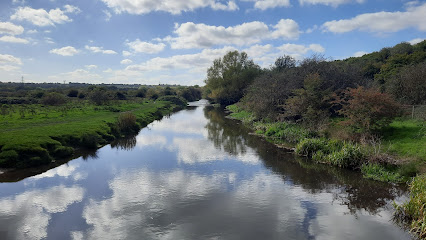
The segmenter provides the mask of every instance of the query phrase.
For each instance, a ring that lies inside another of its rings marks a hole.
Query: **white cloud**
[[[0,54],[0,64],[11,64],[22,65],[22,62],[20,58],[15,57],[11,55],[5,54]]]
[[[133,63],[133,61],[129,59],[125,59],[120,62],[120,63],[124,65],[127,65]]]
[[[128,45],[130,49],[137,53],[143,53],[152,54],[160,52],[165,48],[165,44],[163,43],[154,44],[152,43],[140,41],[138,38],[137,40],[136,40],[132,42],[127,42],[126,45]],[[123,54],[124,56],[124,51]]]
[[[176,24],[174,34],[175,32],[176,37],[168,37],[163,40],[170,42],[173,49],[203,48],[207,48],[216,45],[223,45],[234,44],[240,46],[254,44],[266,39],[297,39],[300,33],[298,25],[294,20],[288,19],[281,19],[271,30],[265,23],[257,21],[245,23],[239,25],[227,27],[219,26],[214,26],[203,24],[196,24],[192,22],[189,22],[181,24]]]
[[[64,11],[58,8],[49,10],[49,12],[43,9],[34,9],[30,7],[19,7],[16,11],[10,18],[11,20],[26,21],[30,22],[35,25],[40,26],[53,26],[56,24],[61,24],[73,21],[64,13],[78,13],[79,9],[76,7],[70,5],[66,5]]]
[[[357,51],[359,52],[355,52],[353,56],[354,57],[360,57],[366,54],[368,54],[368,52],[362,51]]]
[[[86,45],[85,48],[86,49],[91,51],[92,52],[96,53],[111,54],[116,54],[118,53],[112,50],[105,50],[101,47],[91,46]]]
[[[122,55],[126,57],[129,56],[133,55],[132,54],[131,52],[127,51],[122,51]]]
[[[0,22],[0,34],[4,34],[17,35],[21,34],[24,32],[24,28],[22,26],[16,25],[12,23],[8,22]]]
[[[244,1],[251,2],[255,2],[254,7],[254,8],[262,10],[265,10],[269,8],[284,7],[288,7],[292,4],[290,4],[290,0],[241,0]]]
[[[215,10],[222,10],[233,11],[238,9],[238,7],[234,1],[228,1],[227,4],[223,4],[222,1],[210,0],[164,0],[160,1],[156,0],[102,0],[109,8],[113,9],[115,13],[119,14],[125,12],[131,14],[145,14],[158,11],[168,12],[172,14],[179,14],[182,12],[186,12],[193,11],[196,9],[209,7]]]
[[[64,12],[67,13],[80,13],[81,11],[78,7],[70,5],[65,5],[64,8]]]
[[[425,40],[424,38],[416,38],[414,39],[413,39],[409,41],[408,42],[413,45],[414,45],[421,42]]]
[[[110,12],[106,10],[103,11],[105,15],[105,21],[108,21],[106,22],[110,21],[110,20],[112,16],[111,12]]]
[[[11,65],[0,65],[0,69],[1,71],[10,72],[16,71],[20,69],[20,67]]]
[[[57,49],[53,49],[48,52],[64,56],[72,56],[80,52],[78,50],[71,46],[66,46],[68,47],[65,47]]]
[[[18,38],[13,36],[2,36],[1,38],[0,36],[0,40],[1,42],[18,43],[27,44],[30,42],[27,40],[22,38]]]
[[[156,71],[160,70],[183,69],[188,69],[197,70],[205,72],[206,70],[211,64],[214,59],[221,57],[229,51],[237,50],[232,47],[225,47],[220,49],[204,49],[202,52],[194,54],[177,55],[165,58],[159,57],[154,58],[140,64],[127,66],[125,70],[130,71]]]
[[[368,32],[384,33],[385,32],[396,32],[408,28],[416,28],[420,31],[426,31],[426,25],[424,24],[426,21],[426,2],[422,5],[408,8],[406,12],[384,12],[368,13],[359,15],[351,19],[337,20],[326,22],[321,27],[326,31],[337,33],[343,33],[356,30]]]
[[[71,82],[84,82],[89,83],[100,82],[103,78],[98,74],[91,73],[87,70],[83,69],[77,69],[71,72],[62,73],[57,75],[49,76],[48,78],[53,81],[60,82],[64,81],[65,80]]]
[[[46,43],[50,44],[54,44],[55,43],[52,38],[48,37],[45,37],[44,39]]]
[[[331,6],[336,7],[342,4],[344,4],[356,2],[357,3],[362,3],[366,1],[364,0],[299,0],[300,5],[308,4],[309,5],[314,5],[319,4]]]
[[[95,65],[85,65],[85,68],[90,69],[88,70],[95,69],[99,66]]]
[[[30,34],[34,34],[39,32],[35,29],[31,29],[33,30],[29,30],[25,33]]]

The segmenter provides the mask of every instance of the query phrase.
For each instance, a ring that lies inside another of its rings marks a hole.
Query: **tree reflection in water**
[[[128,135],[130,136],[125,136],[127,137],[117,139],[111,143],[111,147],[117,149],[130,151],[131,150],[136,146],[137,142],[136,135]]]
[[[319,193],[323,192],[332,193],[334,201],[342,205],[346,205],[349,211],[348,214],[357,215],[357,211],[364,210],[373,215],[377,214],[384,207],[390,202],[403,195],[406,190],[404,186],[401,186],[364,179],[359,172],[313,163],[310,159],[303,158],[287,152],[262,138],[254,135],[249,134],[249,130],[238,121],[225,118],[225,112],[219,108],[207,107],[204,110],[204,116],[210,120],[205,127],[208,131],[208,139],[213,142],[216,148],[221,148],[233,155],[243,155],[247,151],[247,147],[254,149],[267,168],[280,175],[284,180],[301,187],[306,191],[310,193]]]

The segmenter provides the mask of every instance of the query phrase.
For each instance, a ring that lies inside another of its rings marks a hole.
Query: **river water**
[[[226,119],[223,110],[209,106],[203,101],[198,101],[194,106],[152,123],[136,136],[121,140],[40,174],[15,182],[0,183],[0,239],[410,239],[409,235],[392,222],[392,201],[400,202],[406,199],[406,192],[400,187],[364,179],[359,173],[315,164],[306,159],[294,156],[258,137],[253,135],[237,121]]]

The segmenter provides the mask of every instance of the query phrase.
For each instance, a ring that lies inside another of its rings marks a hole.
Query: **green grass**
[[[418,158],[426,161],[426,125],[425,121],[417,120],[396,120],[391,123],[389,127],[383,130],[383,140],[384,148],[391,152],[401,156],[405,156]]]
[[[395,205],[396,211],[394,216],[396,220],[400,221],[406,224],[410,227],[411,232],[417,235],[421,239],[426,239],[426,202],[426,175],[419,175],[413,179],[413,180],[410,184],[410,199],[401,205]]]
[[[373,179],[378,181],[389,182],[393,182],[400,183],[405,182],[409,179],[408,178],[401,175],[396,168],[392,167],[390,167],[386,168],[385,166],[375,163],[372,163],[368,164],[364,164],[361,166],[361,170],[365,178]]]
[[[11,112],[7,115],[0,116],[0,166],[9,167],[24,167],[43,164],[50,162],[54,158],[72,154],[71,150],[64,146],[81,147],[97,147],[114,139],[120,132],[114,127],[120,112],[131,112],[136,116],[139,127],[143,127],[166,112],[170,112],[170,103],[160,101],[147,103],[126,101],[123,103],[116,103],[110,106],[98,106],[87,104],[81,107],[77,106],[69,105],[66,111],[61,107],[44,107],[40,105],[22,106],[15,106],[15,111]],[[23,114],[22,108],[33,108],[31,113]]]

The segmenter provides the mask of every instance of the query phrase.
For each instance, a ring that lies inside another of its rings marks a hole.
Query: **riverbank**
[[[384,135],[384,143],[382,149],[382,143],[378,140],[363,144],[348,142],[322,136],[318,132],[310,131],[296,124],[281,122],[256,121],[253,114],[240,108],[236,105],[231,105],[226,107],[230,114],[230,118],[239,120],[252,129],[256,134],[264,137],[278,146],[293,151],[297,154],[309,157],[316,162],[361,171],[364,177],[379,181],[408,184],[410,188],[410,200],[400,205],[395,205],[396,209],[394,219],[409,228],[411,232],[422,239],[426,238],[426,212],[424,207],[426,203],[426,177],[424,169],[426,136],[423,122],[412,120],[398,120],[391,123]]]
[[[44,165],[56,160],[72,157],[75,151],[80,148],[95,149],[112,141],[126,134],[134,132],[176,109],[177,105],[166,101],[141,101],[118,101],[109,105],[99,106],[86,102],[77,105],[73,104],[62,106],[48,106],[37,105],[23,106],[18,110],[2,117],[2,121],[0,125],[0,167],[7,168],[23,168]]]

